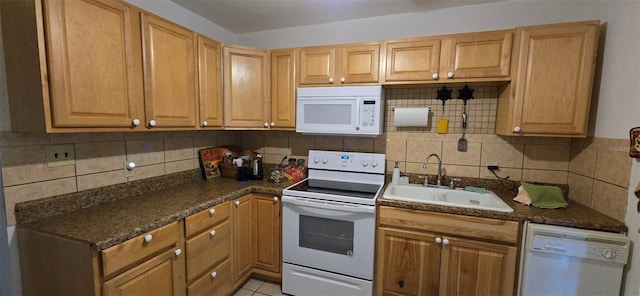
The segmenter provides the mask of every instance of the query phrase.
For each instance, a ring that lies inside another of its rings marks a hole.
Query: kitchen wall
[[[624,222],[629,226],[635,254],[640,254],[640,237],[635,230],[640,226],[640,218],[635,211],[636,198],[628,187],[634,188],[640,179],[640,163],[625,157],[627,133],[630,127],[639,125],[640,105],[637,94],[640,42],[635,31],[640,27],[640,0],[587,1],[507,1],[475,6],[366,19],[356,21],[247,34],[236,36],[184,10],[167,0],[128,0],[133,4],[168,18],[222,42],[267,48],[330,44],[510,28],[522,25],[595,19],[600,19],[604,23],[601,40],[605,43],[598,64],[589,138],[582,140],[547,138],[514,138],[497,136],[484,132],[491,126],[490,115],[469,114],[487,124],[467,136],[470,151],[464,154],[453,151],[459,135],[454,121],[449,135],[436,135],[432,129],[396,129],[388,124],[393,116],[388,109],[393,104],[406,107],[429,104],[437,111],[435,104],[428,103],[428,90],[402,89],[388,92],[386,136],[373,138],[306,136],[290,132],[190,132],[172,133],[47,135],[0,133],[0,148],[8,222],[12,224],[11,209],[16,202],[126,181],[121,175],[124,159],[137,161],[140,167],[134,178],[148,177],[196,167],[195,152],[199,147],[236,143],[251,149],[262,149],[268,163],[277,163],[284,153],[293,157],[304,157],[309,149],[340,150],[387,153],[390,160],[400,160],[404,171],[411,173],[425,173],[421,166],[425,154],[441,152],[446,172],[451,175],[487,177],[483,166],[496,159],[501,168],[500,174],[514,180],[550,181],[570,184],[570,197]],[[73,142],[78,163],[70,168],[47,168],[44,162],[44,145]],[[628,268],[624,295],[640,295],[640,256],[632,255],[632,262]],[[11,273],[18,275],[16,246],[13,226],[9,226]],[[6,111],[6,89],[0,86],[0,130],[8,130]],[[478,96],[469,106],[491,114],[491,101],[485,111]],[[4,68],[0,72],[0,84],[4,84]],[[19,294],[19,288],[14,288],[6,294]],[[629,167],[634,173],[629,182]],[[483,102],[492,100],[489,95],[484,97]],[[430,165],[427,172],[433,173],[434,166]],[[451,108],[459,108],[452,102]]]
[[[640,25],[640,1],[636,0],[568,0],[558,1],[536,0],[518,1],[501,1],[471,6],[364,19],[323,25],[292,28],[239,35],[237,41],[244,45],[267,48],[276,48],[384,40],[388,39],[513,28],[517,26],[599,19],[602,23],[599,58],[597,65],[589,128],[590,140],[570,144],[568,183],[572,185],[572,197],[620,218],[622,205],[627,204],[624,218],[630,229],[629,236],[633,242],[633,253],[631,263],[627,267],[624,295],[640,295],[640,237],[640,215],[634,206],[638,201],[632,191],[640,181],[638,175],[629,177],[626,168],[631,167],[636,173],[640,168],[640,162],[622,156],[626,150],[629,129],[640,125],[640,101],[638,97],[638,88],[640,61],[640,39],[636,33]],[[614,156],[616,165],[623,164],[615,182],[601,175],[599,168],[611,169],[616,167],[601,161]],[[619,196],[626,192],[626,202],[620,197],[611,198],[611,203],[616,205],[607,206],[611,195]],[[596,166],[587,155],[596,156]],[[576,187],[582,191],[576,196]],[[580,166],[590,169],[581,171]],[[629,182],[631,189],[626,189]],[[619,180],[628,179],[626,183]]]

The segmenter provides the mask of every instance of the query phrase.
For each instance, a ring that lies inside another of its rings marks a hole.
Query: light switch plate
[[[48,167],[57,167],[71,165],[75,164],[75,156],[73,144],[65,144],[61,145],[50,145],[46,147],[46,158]]]

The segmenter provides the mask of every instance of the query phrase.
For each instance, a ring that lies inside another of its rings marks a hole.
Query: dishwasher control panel
[[[628,255],[628,244],[621,245],[610,242],[568,239],[566,238],[541,235],[537,235],[533,237],[532,243],[529,247],[530,251],[535,251],[575,257],[587,258],[606,261],[618,261],[626,264]]]
[[[578,230],[566,227],[552,226],[544,226],[544,229],[535,228],[527,236],[527,250],[529,251],[552,254],[617,263],[626,264],[628,259],[630,245],[628,237],[620,234],[616,234],[585,230]]]

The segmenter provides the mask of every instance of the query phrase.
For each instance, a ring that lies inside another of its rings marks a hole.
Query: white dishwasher
[[[622,234],[604,232],[532,223],[528,223],[525,227],[525,242],[521,259],[519,295],[529,296],[548,295],[620,295],[623,267],[628,260],[630,241],[626,235]]]

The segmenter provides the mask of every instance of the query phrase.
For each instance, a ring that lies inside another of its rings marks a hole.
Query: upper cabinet
[[[457,80],[463,82],[486,81],[504,81],[509,80],[513,30],[505,30],[501,31],[495,31],[452,35],[437,37],[417,38],[385,41],[386,54],[384,82],[390,84],[423,82]]]
[[[334,84],[339,85],[344,84],[379,83],[380,47],[380,43],[366,43],[362,44],[352,44],[337,46],[332,46],[310,47],[300,49],[300,80],[299,78],[300,85],[330,85]]]
[[[211,39],[198,35],[198,64],[200,115],[199,125],[203,128],[221,128],[223,125],[223,107],[222,84],[222,71],[221,62],[222,56],[220,43]]]
[[[524,135],[586,137],[598,41],[599,21],[584,22],[523,27],[517,29],[512,80],[511,84],[504,89],[499,99],[496,124],[496,134],[505,135]]]
[[[271,115],[270,128],[275,129],[295,129],[296,119],[296,93],[297,81],[296,77],[297,55],[298,50],[294,49],[282,49],[280,50],[273,50],[270,57],[271,63]]]
[[[135,123],[144,120],[144,106],[140,21],[140,11],[120,1],[87,1],[2,1],[2,23],[11,123],[13,131],[35,132],[61,132],[95,130],[131,130]]]
[[[51,101],[49,105],[52,127],[116,127],[129,128],[135,119],[143,118],[144,98],[142,91],[139,42],[140,15],[135,9],[119,1],[44,1],[45,24]]]
[[[142,14],[142,25],[143,31],[145,103],[147,126],[153,128],[196,128],[197,88],[197,82],[195,69],[196,63],[196,37],[194,32],[152,15]]]
[[[269,111],[268,74],[269,76],[268,54],[267,50],[235,46],[223,46],[224,63],[223,67],[224,75],[224,122],[225,128],[259,128],[264,129],[270,126],[268,115]]]
[[[30,1],[3,1],[1,12],[12,131],[43,132],[142,131],[151,129],[172,130],[195,130],[198,106],[196,64],[196,33],[117,0],[47,1],[34,0]]]

